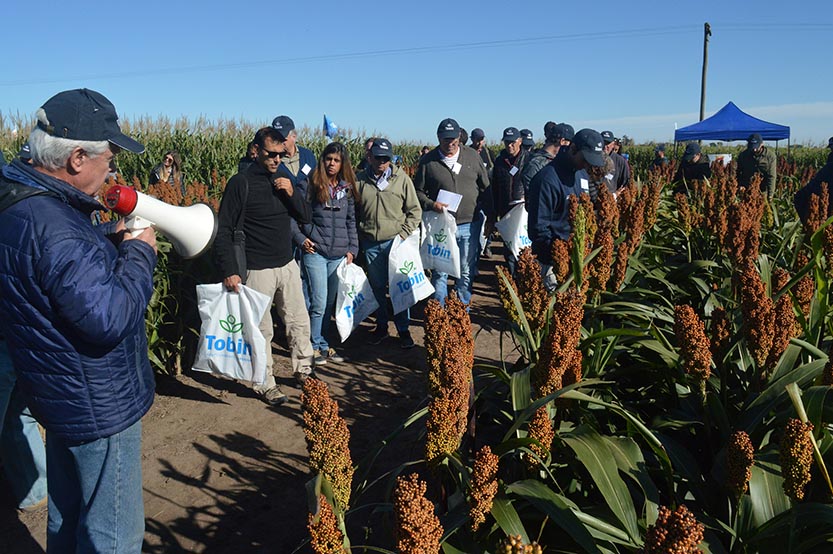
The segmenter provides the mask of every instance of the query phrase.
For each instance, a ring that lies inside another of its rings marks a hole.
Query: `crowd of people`
[[[157,239],[150,227],[133,236],[121,222],[94,225],[90,214],[103,208],[95,199],[120,150],[140,154],[145,147],[121,132],[113,103],[95,91],[80,89],[59,93],[43,103],[25,149],[0,172],[0,334],[0,423],[3,466],[21,509],[40,505],[48,498],[48,552],[140,552],[144,528],[141,469],[141,420],[154,399],[154,378],[148,359],[144,314],[153,291]],[[412,179],[395,161],[394,145],[382,136],[367,140],[363,160],[352,160],[343,143],[329,143],[318,157],[298,143],[293,119],[283,114],[255,133],[236,175],[229,180],[220,205],[214,254],[226,288],[234,292],[243,284],[273,298],[276,312],[285,325],[294,377],[303,384],[318,366],[343,361],[331,333],[340,264],[361,263],[379,306],[370,343],[391,342],[391,319],[400,348],[414,348],[408,309],[394,312],[388,300],[388,260],[397,237],[406,240],[419,229],[424,213],[453,214],[460,264],[456,276],[434,270],[430,278],[436,301],[445,302],[450,284],[463,304],[470,305],[478,261],[491,250],[488,242],[496,223],[521,204],[527,209],[529,238],[548,289],[556,288],[550,251],[553,239],[569,239],[569,196],[586,193],[594,198],[603,187],[615,194],[631,181],[631,169],[614,134],[552,122],[545,124],[543,146],[536,150],[532,131],[509,126],[502,133],[503,150],[493,159],[481,128],[472,129],[469,145],[455,119],[443,119],[436,128],[437,145],[424,151]],[[738,183],[748,187],[760,173],[762,190],[772,197],[776,176],[773,154],[754,133],[738,160]],[[689,143],[676,174],[679,192],[686,192],[688,182],[710,176],[709,162],[696,143]],[[794,198],[799,215],[805,219],[810,193],[821,193],[821,183],[833,181],[833,137],[828,162]],[[181,183],[181,159],[170,150],[152,173],[152,182]],[[262,400],[273,407],[288,400],[274,379],[269,355],[265,382],[252,386]],[[268,346],[274,332],[270,309],[259,324]],[[655,168],[668,165],[664,145],[656,148]],[[46,445],[39,437],[37,422],[46,429]],[[509,251],[505,257],[512,269],[516,261]]]

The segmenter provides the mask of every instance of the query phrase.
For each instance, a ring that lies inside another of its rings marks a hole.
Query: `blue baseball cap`
[[[604,156],[603,158],[604,144],[602,135],[596,131],[591,129],[585,128],[576,133],[571,143],[576,146],[588,163],[593,166],[600,167],[604,165]]]
[[[393,154],[392,147],[390,141],[384,138],[376,138],[373,143],[371,147],[371,153],[374,157],[381,158],[393,158]]]
[[[440,122],[437,131],[437,137],[441,140],[453,138],[458,138],[460,135],[460,128],[458,123],[453,118],[446,118]]]
[[[38,121],[37,127],[53,137],[86,141],[108,141],[119,148],[139,154],[145,151],[144,145],[122,133],[118,124],[118,118],[114,105],[100,93],[85,88],[60,92],[48,100],[41,106],[48,122]]]
[[[513,142],[521,138],[522,138],[520,132],[517,128],[513,127],[509,127],[504,129],[502,137],[502,142]]]
[[[535,142],[534,140],[534,136],[532,131],[528,129],[523,129],[520,131],[522,139],[522,145],[527,146],[534,146]]]
[[[291,131],[295,130],[295,126],[293,120],[289,117],[285,115],[280,115],[273,119],[272,124],[272,128],[277,131],[280,136],[285,139]]]

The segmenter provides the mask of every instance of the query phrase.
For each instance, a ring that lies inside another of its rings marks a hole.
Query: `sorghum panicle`
[[[412,474],[406,477],[402,476],[398,477],[394,493],[395,535],[398,551],[402,553],[415,554],[438,554],[440,550],[440,541],[443,531],[439,520],[435,514],[433,504],[425,498],[426,484],[418,478],[417,474]]]
[[[524,248],[520,253],[516,268],[516,283],[521,304],[530,327],[533,332],[537,331],[543,328],[546,318],[549,299],[549,295],[546,290],[536,258],[529,248]]]
[[[528,437],[535,439],[541,444],[534,444],[530,445],[530,449],[542,460],[546,460],[550,451],[554,437],[553,423],[549,415],[548,409],[545,405],[538,408],[528,423]],[[524,457],[528,468],[533,471],[537,469],[539,465],[539,461],[531,455],[525,454]]]
[[[712,358],[717,364],[721,363],[727,351],[732,334],[732,329],[731,322],[724,308],[718,307],[712,311],[711,318],[711,335],[710,339]]]
[[[471,481],[471,493],[469,505],[469,513],[472,531],[476,531],[485,521],[486,515],[491,512],[494,498],[498,490],[497,474],[499,465],[499,459],[497,455],[493,454],[489,446],[484,446],[476,454],[473,466]]]
[[[675,322],[674,329],[679,342],[683,368],[687,374],[699,382],[707,381],[711,373],[711,358],[710,342],[705,333],[705,326],[691,306],[678,304],[675,308]]]
[[[804,499],[805,488],[811,479],[811,468],[813,461],[813,447],[810,435],[813,430],[813,425],[809,422],[805,424],[798,419],[790,418],[787,423],[780,444],[780,460],[783,479],[783,487],[785,494],[796,501]]]
[[[644,554],[703,554],[698,547],[704,538],[704,526],[698,522],[685,505],[681,505],[673,512],[665,506],[660,506],[658,517],[655,523],[648,527],[645,541]]]
[[[345,511],[349,506],[353,472],[353,466],[349,449],[350,434],[346,422],[338,414],[338,404],[329,397],[327,385],[318,379],[306,379],[301,397],[304,422],[304,432],[309,454],[309,464],[313,471],[322,473],[332,485],[334,501],[338,510]]]
[[[812,302],[815,292],[815,282],[811,271],[803,276],[794,286],[792,291],[801,310],[804,316],[805,320],[809,319]],[[795,270],[798,271],[806,266],[810,261],[805,252],[800,252],[796,258]]]
[[[429,392],[433,397],[441,387],[441,380],[443,357],[443,349],[449,333],[449,322],[446,312],[437,300],[431,298],[426,305],[425,310],[425,340],[424,340],[428,370]]]
[[[320,494],[319,499],[319,511],[318,515],[308,514],[308,528],[310,535],[310,544],[315,554],[344,554],[343,541],[343,535],[341,531],[338,527],[336,517],[331,506],[324,496]]]
[[[495,554],[542,554],[544,549],[534,541],[528,545],[524,543],[520,535],[509,535],[499,543]]]
[[[831,184],[822,183],[819,194],[815,194],[811,195],[809,202],[807,219],[804,224],[805,233],[808,237],[816,232],[826,220],[829,216],[830,212],[828,188]]]
[[[773,342],[766,361],[766,369],[768,373],[774,370],[781,356],[787,348],[792,337],[796,336],[796,331],[799,327],[796,319],[791,296],[785,291],[778,299],[775,304],[774,327]],[[789,273],[781,268],[777,268],[774,273],[772,282],[773,294],[780,292],[790,279]]]
[[[582,355],[578,348],[584,311],[584,296],[573,287],[564,293],[556,293],[553,309],[553,313],[548,335],[542,343],[536,363],[531,372],[531,381],[534,398],[541,398],[581,379],[581,363]]]
[[[766,288],[757,270],[753,264],[747,263],[738,275],[739,292],[744,322],[745,335],[750,352],[759,368],[763,368],[773,342],[775,313],[773,302],[766,292]]]
[[[726,485],[737,499],[746,492],[751,475],[751,468],[754,462],[754,448],[747,433],[743,431],[737,431],[730,436],[726,449],[727,467],[727,472]]]
[[[518,292],[514,278],[509,274],[509,270],[498,264],[497,268],[499,292],[501,303],[508,316],[509,320],[520,326],[520,318],[515,305],[509,292],[510,286],[517,296]],[[505,281],[508,281],[508,286]],[[427,337],[426,342],[427,345]]]
[[[557,238],[553,240],[551,247],[551,254],[553,265],[552,269],[558,283],[563,283],[571,271],[570,242]]]

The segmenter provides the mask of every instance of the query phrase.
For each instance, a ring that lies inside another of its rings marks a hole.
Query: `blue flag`
[[[335,138],[338,133],[338,128],[324,113],[324,118],[323,129],[326,136],[330,138]]]

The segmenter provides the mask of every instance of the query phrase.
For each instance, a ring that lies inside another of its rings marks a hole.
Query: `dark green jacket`
[[[737,177],[738,185],[742,187],[748,187],[755,173],[760,173],[762,177],[761,190],[765,192],[769,198],[773,197],[775,191],[776,175],[776,156],[770,149],[764,146],[761,153],[757,153],[748,149],[743,150],[738,156],[737,161]]]

